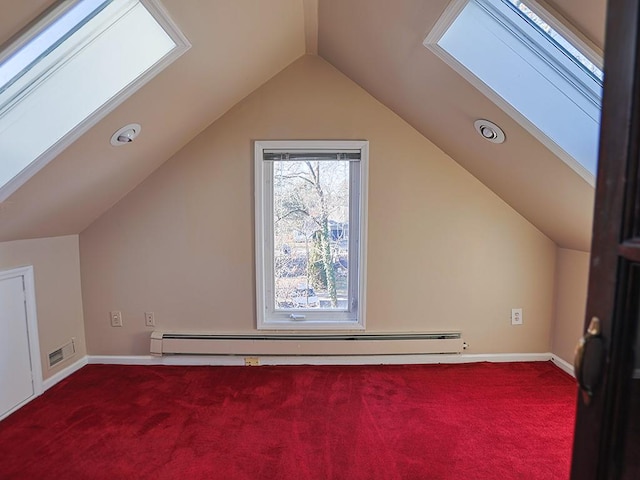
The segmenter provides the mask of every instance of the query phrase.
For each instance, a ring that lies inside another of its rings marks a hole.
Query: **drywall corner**
[[[572,362],[574,349],[582,333],[585,321],[589,267],[590,253],[562,248],[558,247],[556,255],[554,322],[552,332],[552,352],[566,362]]]

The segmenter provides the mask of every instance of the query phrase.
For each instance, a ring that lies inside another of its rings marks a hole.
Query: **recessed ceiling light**
[[[499,144],[504,142],[506,138],[504,132],[500,127],[493,123],[487,120],[483,119],[479,119],[474,122],[474,126],[477,132],[485,139],[493,143]]]
[[[135,124],[129,124],[121,128],[112,135],[110,142],[113,146],[119,146],[127,144],[132,142],[139,134],[141,130],[141,125],[133,123]]]

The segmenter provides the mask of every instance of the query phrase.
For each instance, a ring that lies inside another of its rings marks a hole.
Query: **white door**
[[[24,276],[20,275],[7,278],[0,277],[0,419],[34,396],[35,392],[32,374],[31,355],[30,351]]]

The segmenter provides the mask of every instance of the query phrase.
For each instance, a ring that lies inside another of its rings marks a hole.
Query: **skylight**
[[[526,4],[519,0],[508,0],[512,5],[517,8],[519,12],[544,34],[548,37],[551,42],[556,44],[557,48],[565,53],[572,60],[587,70],[587,72],[597,78],[599,85],[602,86],[604,75],[601,69],[599,68],[583,54],[568,40],[555,30],[527,6]]]
[[[454,0],[423,43],[443,59],[535,136],[590,183],[594,183],[597,160],[603,73],[599,66],[600,59],[589,46],[532,0]]]
[[[49,53],[91,18],[97,11],[108,3],[104,0],[88,0],[75,4],[54,21],[39,32],[29,41],[6,59],[0,68],[0,93],[6,90],[43,57]]]
[[[191,46],[155,0],[79,0],[65,3],[41,20],[13,44],[0,53],[0,201],[4,200],[74,140]]]

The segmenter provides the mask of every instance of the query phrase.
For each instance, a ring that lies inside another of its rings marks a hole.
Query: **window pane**
[[[0,65],[0,93],[27,69],[49,53],[84,24],[101,8],[112,0],[81,0],[39,33]]]
[[[600,79],[585,63],[568,54],[567,42],[541,20],[526,15],[521,2],[509,0],[469,0],[451,24],[449,17],[442,16],[441,21],[449,24],[436,43],[448,54],[445,58],[450,62],[457,61],[461,71],[469,77],[475,77],[471,81],[549,147],[557,146],[556,153],[588,180],[595,175],[598,151],[601,93],[602,89]],[[515,2],[523,8],[512,8]]]
[[[274,239],[274,304],[276,309],[323,309],[348,310],[349,229],[350,161],[273,161]]]

